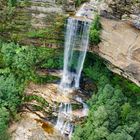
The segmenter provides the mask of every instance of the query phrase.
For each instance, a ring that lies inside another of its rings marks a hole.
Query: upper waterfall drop
[[[79,87],[81,73],[82,71],[85,58],[88,47],[89,38],[90,22],[85,20],[81,20],[80,18],[69,18],[67,24],[66,34],[65,39],[64,61],[63,72],[62,78],[60,83],[60,87],[61,91],[65,96],[68,92],[69,93],[74,89],[78,89]],[[73,117],[72,110],[72,105],[69,103],[61,103],[59,107],[59,110],[57,122],[55,128],[62,132],[61,133],[69,136],[70,139],[73,131],[73,125],[72,121]],[[78,99],[77,101],[81,103],[83,105],[82,116],[87,116],[88,112],[88,106],[83,102],[81,98],[76,98]]]
[[[66,32],[65,41],[64,61],[63,74],[62,79],[60,84],[60,88],[64,90],[75,89],[75,88],[78,89],[79,87],[80,78],[83,67],[84,62],[86,54],[88,48],[89,32],[90,26],[90,22],[85,20],[86,21],[79,19],[81,18],[69,18],[68,20]]]

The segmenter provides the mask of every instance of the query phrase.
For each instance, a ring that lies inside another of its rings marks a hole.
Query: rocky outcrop
[[[46,120],[42,120],[35,114],[30,112],[26,112],[21,114],[22,119],[17,123],[15,123],[11,125],[9,130],[12,134],[11,140],[68,140],[67,138],[63,136],[55,129],[54,128],[51,123],[44,121]]]
[[[137,28],[140,29],[140,1],[138,0],[103,0],[98,3],[100,3],[98,9],[98,10],[101,15],[101,16],[114,19],[120,19],[127,20],[131,21],[132,25],[133,25]]]
[[[29,85],[24,92],[25,92],[24,102],[22,105],[22,107],[19,112],[18,115],[20,119],[18,122],[13,122],[10,126],[9,131],[11,135],[11,139],[14,140],[43,140],[68,140],[67,136],[61,134],[55,127],[56,122],[59,109],[59,104],[63,102],[64,104],[70,102],[72,105],[73,110],[71,116],[73,120],[72,123],[74,124],[81,123],[84,119],[85,116],[86,118],[85,111],[87,110],[83,110],[83,103],[76,98],[78,94],[78,96],[85,101],[86,100],[88,99],[84,93],[79,91],[69,91],[72,93],[67,95],[62,94],[62,90],[59,91],[59,88],[57,84],[51,83],[47,83],[42,85],[38,84],[30,83]],[[68,118],[67,113],[66,115],[64,111],[62,114],[65,119],[67,120]],[[45,73],[41,72],[43,75],[47,73]]]
[[[138,29],[140,29],[140,1],[132,0],[100,0],[90,0],[90,1],[84,4],[83,5],[80,9],[81,10],[78,10],[76,15],[80,15],[80,16],[92,19],[94,18],[93,13],[98,12],[101,16],[106,18],[113,19],[129,21],[132,25]],[[91,12],[92,11],[94,12]]]
[[[65,11],[68,12],[75,12],[76,8],[75,4],[75,0],[66,0],[64,6]]]
[[[102,41],[99,45],[99,46],[98,50],[97,47],[95,50],[99,55],[105,59],[111,64],[109,68],[114,72],[124,76],[129,79],[136,83],[136,84],[140,86],[140,31],[131,26],[130,24],[126,22],[120,21],[111,20],[102,18],[101,22],[103,27],[102,36],[101,34]]]
[[[64,28],[65,20],[67,16],[67,13],[65,12],[64,5],[56,2],[52,0],[32,0],[28,1],[22,1],[18,2],[16,8],[12,8],[11,10],[7,7],[6,6],[4,10],[0,8],[0,36],[2,39],[20,43],[21,44],[39,46],[46,46],[51,47],[55,46],[55,47],[64,45],[63,44],[64,34]]]
[[[140,9],[140,2],[135,0],[102,0],[101,8],[102,7],[106,7],[103,11],[103,9],[100,11],[105,13],[103,14],[107,13],[105,14],[109,13],[107,14],[111,16],[109,17],[121,19],[124,14],[139,14],[140,12],[139,7]]]
[[[139,54],[140,48],[139,44],[140,42],[140,31],[136,29],[140,27],[139,24],[139,15],[138,17],[139,12],[140,12],[138,8],[140,4],[139,2],[134,3],[134,1],[107,0],[103,0],[99,1],[92,0],[88,3],[85,3],[77,12],[76,16],[81,16],[85,19],[93,19],[94,21],[94,14],[97,11],[102,16],[106,17],[107,18],[102,18],[101,22],[103,26],[103,29],[101,37],[102,38],[102,42],[100,43],[98,48],[93,48],[93,50],[99,54],[102,57],[107,60],[109,64],[108,67],[114,72],[124,76],[134,82],[138,85],[140,85],[140,52]],[[125,19],[127,20],[120,20],[123,19],[126,13],[127,18],[129,16],[129,20],[128,18]],[[131,25],[135,25],[136,28],[135,28]],[[135,10],[134,7],[138,7]],[[91,12],[92,10],[94,13]],[[134,14],[136,15],[131,15]]]
[[[127,77],[139,85],[140,77],[140,55],[139,41],[140,39],[139,35],[139,31],[135,29],[130,25],[133,25],[139,29],[140,27],[140,2],[135,0],[102,0],[100,1],[92,0],[88,3],[84,4],[82,8],[77,12],[77,16],[82,15],[84,18],[93,19],[93,12],[97,11],[103,16],[107,18],[111,18],[115,20],[102,19],[103,30],[102,35],[102,42],[99,46],[99,50],[96,50],[100,55],[111,63],[113,67],[111,67],[112,70]],[[42,46],[53,47],[58,47],[64,44],[64,28],[65,20],[67,16],[67,12],[75,12],[75,0],[31,0],[28,2],[21,2],[14,11],[15,12],[10,13],[5,7],[6,4],[4,0],[0,1],[0,5],[5,5],[0,8],[0,37],[6,40],[17,42],[28,45]],[[121,19],[124,21],[116,21],[116,19]],[[125,23],[128,22],[132,24]]]
[[[134,14],[130,15],[131,19],[132,25],[134,25],[134,27],[137,27],[135,28],[140,29],[140,14],[138,15],[132,15]]]

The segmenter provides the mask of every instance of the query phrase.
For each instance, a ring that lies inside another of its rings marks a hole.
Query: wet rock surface
[[[140,13],[137,15],[130,15],[131,19],[132,25],[138,29],[140,29]]]
[[[42,120],[36,115],[35,114],[30,112],[25,112],[27,113],[22,113],[21,117],[23,118],[18,123],[11,125],[10,130],[8,131],[12,132],[12,140],[67,140],[67,138],[61,135],[58,131],[54,129],[54,126],[49,122],[45,122],[47,121]]]
[[[61,134],[55,127],[57,119],[59,108],[60,103],[65,103],[63,104],[71,103],[73,109],[72,114],[73,122],[71,123],[76,124],[82,122],[82,121],[85,117],[82,110],[83,106],[83,104],[82,103],[77,101],[76,99],[77,95],[85,101],[87,99],[84,94],[80,91],[72,91],[70,95],[63,95],[59,89],[57,84],[51,83],[41,85],[32,83],[30,83],[30,84],[26,90],[25,89],[26,98],[33,96],[41,97],[41,99],[45,100],[48,104],[46,105],[36,101],[35,98],[32,100],[25,100],[22,109],[21,109],[19,114],[20,118],[20,121],[14,123],[10,126],[9,130],[12,134],[12,140],[20,140],[18,139],[25,140],[67,140],[68,138]],[[59,72],[53,71],[56,75],[60,75]],[[67,121],[68,117],[64,114],[63,115]],[[43,73],[44,75],[47,74],[41,71],[41,75]]]

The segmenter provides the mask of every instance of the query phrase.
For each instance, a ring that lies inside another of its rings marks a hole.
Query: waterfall
[[[76,99],[76,101],[80,102],[83,106],[83,111],[82,111],[84,116],[87,116],[88,114],[88,108],[87,104],[83,102],[82,98],[81,98],[77,96],[75,99]]]
[[[73,128],[71,127],[73,127],[70,123],[70,122],[72,119],[72,109],[71,104],[65,103],[61,103],[59,107],[59,111],[58,118],[56,126],[57,129],[61,131],[62,135],[63,134],[65,133],[65,135],[67,131],[68,135],[71,133]]]
[[[79,88],[79,84],[81,73],[83,66],[84,61],[85,59],[86,53],[88,46],[89,33],[89,29],[90,25],[89,22],[85,21],[81,21],[75,18],[70,18],[68,19],[66,35],[65,40],[65,46],[64,59],[64,63],[63,74],[62,79],[60,84],[60,88],[66,90],[72,88]]]
[[[90,26],[90,22],[85,21],[77,18],[69,18],[67,24],[65,39],[65,43],[64,60],[63,74],[62,77],[60,84],[60,88],[63,93],[68,93],[73,89],[78,89],[79,87],[80,78],[83,67],[84,62],[86,54],[88,48],[89,32]],[[70,103],[61,103],[59,108],[58,119],[55,127],[59,130],[60,130],[62,134],[68,135],[70,138],[73,131],[72,118],[72,107]],[[81,98],[77,98],[77,101],[83,104],[83,113],[86,117],[87,115],[88,108],[87,106],[82,100]]]

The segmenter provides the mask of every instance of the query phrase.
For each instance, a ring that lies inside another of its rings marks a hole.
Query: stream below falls
[[[61,80],[59,87],[59,93],[65,95],[65,96],[69,96],[74,90],[78,90],[79,88],[80,79],[86,54],[88,47],[89,38],[90,22],[85,20],[81,20],[80,18],[69,18],[67,22],[67,25],[65,39],[64,61],[63,72]],[[59,130],[61,133],[62,134],[71,138],[74,126],[73,123],[72,106],[70,102],[65,102],[67,103],[62,102],[59,107],[59,111],[57,121],[55,128]],[[84,103],[82,98],[77,95],[75,98],[76,101],[82,104],[83,107],[82,112],[82,116],[87,116],[88,112],[88,106]]]

